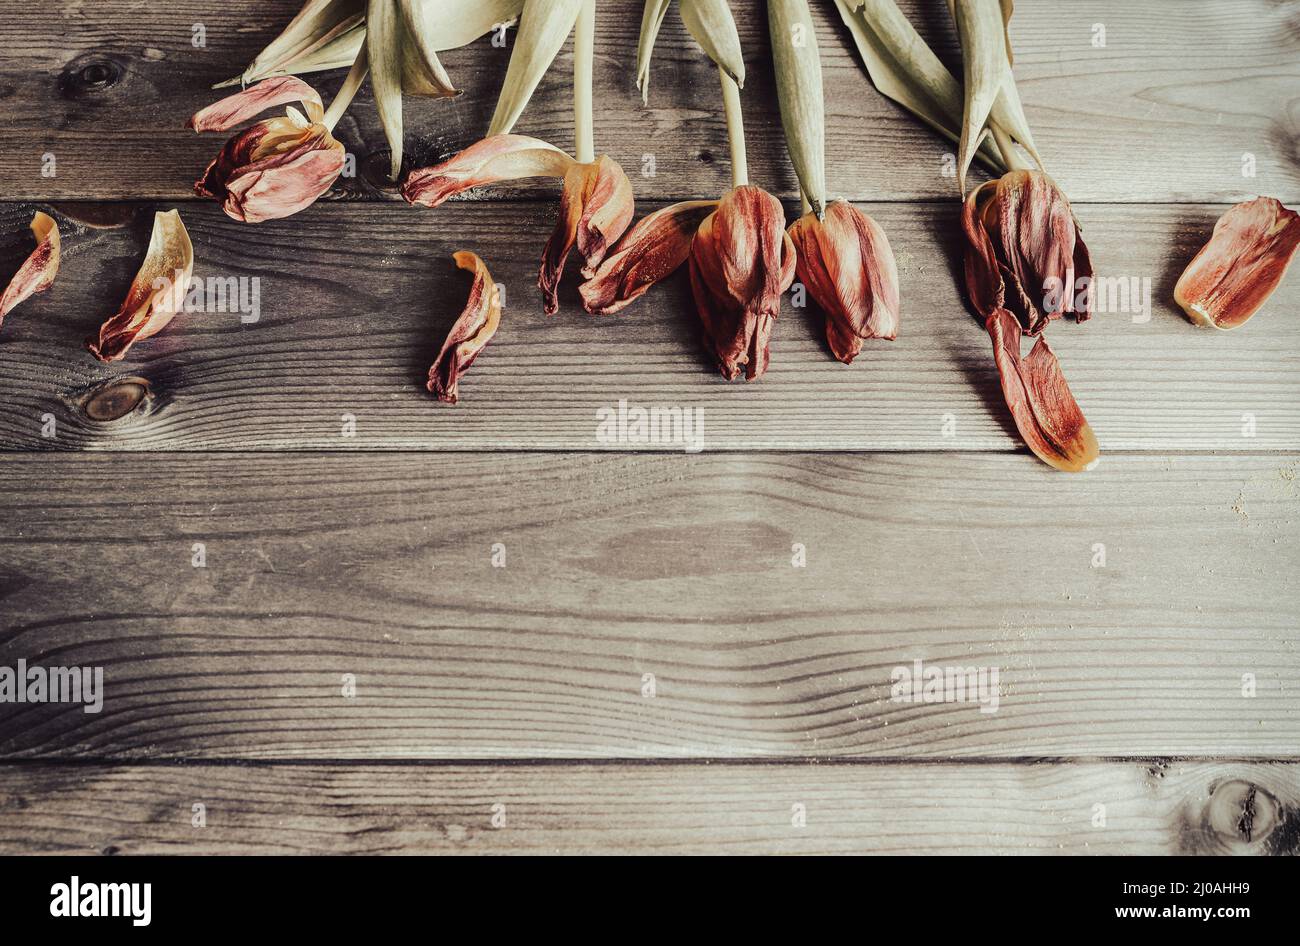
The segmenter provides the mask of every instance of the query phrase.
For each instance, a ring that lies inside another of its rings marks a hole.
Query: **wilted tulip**
[[[584,164],[545,141],[527,136],[504,134],[483,139],[441,164],[410,172],[402,186],[403,197],[410,203],[434,207],[457,194],[485,184],[537,177],[563,177],[560,217],[546,245],[539,274],[539,286],[543,290],[547,315],[558,311],[557,290],[567,256],[575,244],[584,259],[583,274],[590,277],[630,224],[634,208],[632,185],[618,163],[603,154]]]
[[[594,273],[580,288],[584,308],[591,314],[605,315],[617,313],[647,292],[649,288],[675,271],[687,260],[698,225],[719,206],[717,201],[700,200],[677,203],[651,213],[628,230]]]
[[[797,254],[796,274],[825,315],[828,342],[837,359],[849,365],[860,352],[864,339],[893,339],[897,337],[900,305],[897,265],[885,232],[870,217],[842,199],[829,204],[821,221],[810,211],[788,228]]]
[[[965,268],[968,293],[975,309],[986,319],[999,307],[1015,312],[1027,334],[1037,336],[1051,320],[1072,312],[1080,322],[1091,316],[1093,271],[1090,256],[1068,201],[1052,179],[1040,171],[1015,170],[970,192],[963,207],[963,226],[967,242]]]
[[[759,187],[747,184],[732,188],[722,198],[717,209],[702,222],[693,241],[689,258],[692,289],[707,341],[724,377],[733,381],[743,368],[748,381],[761,377],[768,365],[770,331],[779,311],[782,296],[794,280],[796,262],[794,245],[785,230],[784,210],[779,200]]]
[[[11,310],[33,294],[48,289],[52,284],[57,274],[60,262],[61,244],[60,233],[56,222],[45,213],[37,211],[30,225],[37,245],[13,276],[0,297],[0,325]]]
[[[194,187],[197,195],[218,200],[226,214],[239,221],[253,223],[286,217],[307,207],[329,189],[342,171],[345,158],[345,148],[332,136],[319,95],[303,81],[292,76],[265,80],[200,111],[190,119],[190,127],[199,132],[228,130],[266,109],[291,102],[302,102],[306,115],[290,106],[285,116],[262,120],[231,138]]]
[[[1020,434],[1035,455],[1055,468],[1067,472],[1080,472],[1094,467],[1099,455],[1098,443],[1067,384],[1056,357],[1043,336],[1039,338],[1028,356],[1021,356],[1022,327],[1016,317],[1005,309],[996,309],[988,318],[986,326],[992,340],[1003,393]]]
[[[575,243],[584,260],[582,275],[590,279],[604,259],[609,248],[623,235],[633,217],[634,203],[631,183],[619,165],[607,156],[601,155],[589,164],[575,164],[566,172],[561,200],[561,215],[545,247],[539,277],[539,286],[544,294],[546,314],[555,314],[558,310],[557,290],[568,255]]]
[[[454,259],[459,268],[473,271],[473,281],[466,305],[451,329],[437,357],[429,371],[427,387],[439,400],[454,404],[458,401],[458,382],[494,335],[498,327],[501,313],[500,294],[484,262],[473,252],[461,251],[454,254]]]
[[[1210,240],[1190,263],[1176,284],[1175,299],[1193,323],[1223,330],[1236,328],[1250,319],[1267,300],[1284,276],[1291,260],[1300,246],[1300,214],[1287,209],[1277,199],[1260,197],[1234,206],[1219,219]]]
[[[156,213],[150,243],[144,260],[119,311],[102,325],[97,336],[86,341],[89,351],[102,362],[121,360],[132,345],[161,331],[183,308],[193,268],[193,249],[189,236],[177,210]]]

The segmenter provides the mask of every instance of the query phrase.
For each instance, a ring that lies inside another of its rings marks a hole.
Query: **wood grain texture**
[[[1263,192],[1293,204],[1300,199],[1300,31],[1293,5],[1267,0],[1092,0],[1087,4],[1039,1],[1019,3],[1013,23],[1017,76],[1033,131],[1049,167],[1076,201],[1233,202]],[[298,9],[299,0],[177,0],[144,8],[134,4],[0,1],[0,92],[6,120],[0,124],[0,199],[189,198],[194,179],[219,148],[220,136],[196,136],[183,127],[190,114],[217,97],[209,85],[237,73]],[[713,69],[675,15],[668,16],[657,43],[650,106],[644,108],[632,84],[639,3],[604,2],[597,44],[597,145],[634,170],[653,154],[656,177],[633,175],[640,196],[662,199],[717,194],[728,184],[726,141]],[[952,147],[874,91],[830,2],[814,2],[828,94],[828,168],[831,191],[862,201],[949,198],[956,184],[943,174],[943,155]],[[447,68],[466,94],[454,102],[408,102],[406,147],[413,166],[432,163],[485,133],[509,53],[485,40],[445,56]],[[761,0],[734,0],[750,78],[744,95],[753,179],[792,198],[795,182],[783,150]],[[335,189],[336,198],[394,197],[380,175],[388,167],[387,147],[367,90],[338,127],[341,138],[358,159],[359,176]],[[572,146],[571,55],[567,45],[519,125],[520,131]],[[959,75],[955,36],[940,2],[903,0],[902,7]],[[343,78],[338,71],[312,80],[331,95]],[[42,176],[45,154],[57,158],[56,176]],[[1256,177],[1242,176],[1245,156],[1254,156]],[[205,28],[205,47],[192,45],[196,24]],[[1098,25],[1105,28],[1105,47],[1093,45]]]
[[[104,666],[106,697],[99,715],[68,704],[6,704],[0,717],[0,754],[7,758],[255,758],[828,757],[1295,756],[1300,741],[1295,614],[1297,459],[1109,457],[1092,475],[1067,479],[1014,455],[341,455],[73,454],[0,457],[0,666]],[[891,673],[913,663],[999,669],[999,704],[893,702]],[[203,542],[207,567],[191,567],[194,542]],[[344,697],[345,674],[355,675],[356,696]],[[1255,696],[1243,693],[1243,674],[1255,677]],[[506,567],[492,567],[499,543]]]
[[[8,765],[0,767],[0,853],[229,854],[553,853],[570,854],[1058,854],[1091,855],[1178,854],[1296,854],[1300,825],[1300,770],[1296,765],[1176,762],[1141,764],[1096,762],[1046,765],[586,765],[173,767]],[[195,804],[203,805],[204,827],[193,826]],[[793,825],[795,805],[803,805],[806,824]]]
[[[684,271],[618,317],[590,318],[578,306],[574,269],[561,292],[562,313],[549,319],[542,315],[535,270],[555,212],[549,204],[493,204],[426,211],[391,205],[316,207],[293,219],[251,228],[230,221],[209,205],[187,207],[183,215],[196,246],[196,277],[258,278],[260,317],[247,325],[233,312],[184,313],[156,338],[140,343],[123,362],[103,367],[84,350],[84,341],[119,304],[142,257],[154,206],[62,204],[68,215],[122,226],[90,228],[63,214],[65,261],[55,287],[11,313],[0,332],[0,447],[25,449],[270,450],[633,449],[638,445],[597,439],[597,411],[620,402],[702,409],[706,449],[984,451],[1021,449],[1002,399],[988,337],[966,310],[956,279],[956,209],[948,204],[867,204],[892,240],[902,269],[903,327],[897,342],[870,344],[853,367],[832,360],[819,315],[787,305],[774,333],[772,369],[757,384],[725,383],[705,356]],[[1150,320],[1131,313],[1103,313],[1084,325],[1060,322],[1049,332],[1064,369],[1105,450],[1297,450],[1300,441],[1300,278],[1291,277],[1251,323],[1229,334],[1193,328],[1171,302],[1175,277],[1212,230],[1218,207],[1091,207],[1082,212],[1100,275],[1150,281]],[[429,365],[465,300],[469,280],[450,261],[454,249],[480,252],[508,291],[501,330],[461,385],[462,401],[455,409],[436,403],[423,387]],[[87,419],[86,399],[112,378],[146,378],[154,396],[133,414],[110,424]],[[28,251],[31,205],[2,205],[0,231],[19,235],[5,242],[5,257],[17,261]],[[343,415],[356,418],[355,436],[343,437]],[[651,443],[645,449],[680,449],[677,444]]]

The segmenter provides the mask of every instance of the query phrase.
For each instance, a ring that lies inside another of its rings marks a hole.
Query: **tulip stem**
[[[326,111],[322,122],[329,131],[333,130],[346,111],[366,77],[368,70],[368,56],[367,47],[363,44],[351,68],[338,92]]]
[[[584,0],[576,22],[574,56],[575,156],[578,162],[586,164],[595,161],[593,107],[593,81],[596,13],[595,0]]]
[[[998,148],[1009,171],[1022,170],[1029,170],[1033,167],[1023,158],[1011,137],[1002,128],[991,124],[990,129]]]
[[[719,72],[722,89],[732,166],[732,186],[737,187],[748,184],[748,174],[746,150],[739,88],[736,82],[726,71],[719,67]]]

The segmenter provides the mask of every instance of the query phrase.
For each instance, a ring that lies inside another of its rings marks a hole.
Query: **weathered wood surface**
[[[150,758],[928,757],[1201,756],[1292,758],[1300,744],[1295,526],[1296,458],[1112,456],[1090,476],[1030,482],[1031,459],[996,455],[568,455],[548,454],[26,455],[0,457],[0,665],[104,666],[106,697],[98,715],[67,704],[4,705],[0,718],[3,757]],[[892,702],[891,672],[917,660],[940,666],[999,668],[999,705]],[[204,543],[205,568],[192,567],[194,543]],[[344,674],[355,675],[355,697],[344,696]],[[1255,675],[1255,696],[1243,693],[1244,674]]]
[[[196,247],[196,276],[259,278],[260,317],[252,324],[233,312],[184,313],[156,338],[140,343],[123,362],[103,367],[85,351],[83,342],[118,305],[140,261],[154,206],[62,204],[75,217],[124,225],[91,229],[64,215],[66,257],[55,287],[13,311],[0,331],[0,447],[30,449],[630,449],[597,439],[597,411],[625,399],[632,405],[702,409],[706,450],[1020,450],[1000,393],[989,340],[966,309],[953,271],[957,259],[955,207],[945,204],[873,204],[866,207],[890,233],[902,266],[903,330],[897,342],[872,344],[852,367],[830,357],[819,316],[787,304],[774,333],[772,370],[760,382],[726,384],[703,351],[684,271],[618,317],[592,318],[578,307],[575,267],[562,293],[563,309],[550,320],[542,315],[535,270],[555,212],[551,204],[491,204],[418,210],[394,205],[317,207],[286,221],[250,228],[230,221],[211,205],[188,205],[183,213]],[[1255,320],[1230,334],[1194,328],[1171,303],[1173,281],[1213,227],[1218,207],[1091,206],[1082,211],[1101,274],[1150,281],[1151,315],[1105,312],[1082,326],[1066,321],[1053,326],[1049,337],[1105,450],[1300,450],[1300,278],[1289,279]],[[468,281],[449,259],[459,247],[481,252],[507,290],[503,327],[462,384],[461,405],[441,406],[423,389],[427,369],[467,294]],[[86,398],[109,379],[134,376],[148,380],[154,397],[133,415],[109,424],[86,418]],[[15,265],[30,248],[24,229],[34,205],[3,205],[4,256]],[[355,417],[355,436],[344,437],[344,414]]]
[[[1300,770],[1296,765],[1174,762],[1145,763],[886,765],[526,765],[182,767],[7,765],[0,767],[0,805],[15,815],[0,822],[0,853],[168,854],[615,853],[678,854],[759,853],[840,854],[1296,854],[1300,812]]]
[[[1018,3],[1013,24],[1017,75],[1031,125],[1049,167],[1076,201],[1234,201],[1262,192],[1292,203],[1300,200],[1297,109],[1300,104],[1300,34],[1291,5],[1270,0],[1057,1]],[[220,136],[196,136],[184,128],[188,116],[220,94],[207,87],[236,73],[293,16],[299,0],[182,0],[161,4],[2,0],[0,4],[0,47],[7,53],[0,74],[0,199],[135,198],[183,199],[220,144]],[[656,49],[650,106],[643,107],[632,81],[640,5],[630,0],[604,2],[597,45],[597,145],[634,170],[653,154],[656,177],[634,175],[639,194],[661,198],[719,193],[728,181],[725,135],[714,71],[675,15],[668,16]],[[831,3],[820,0],[815,7],[828,91],[828,167],[832,189],[859,200],[950,198],[956,184],[942,173],[948,145],[873,90]],[[446,55],[446,65],[466,94],[454,103],[417,101],[407,105],[407,149],[414,164],[430,163],[480,137],[486,129],[509,52],[485,40]],[[750,74],[745,98],[753,179],[792,197],[795,182],[783,152],[761,0],[734,0]],[[368,92],[363,93],[339,127],[340,138],[359,159],[361,174],[335,191],[338,197],[394,196],[379,174],[388,164],[385,142]],[[572,140],[571,55],[566,46],[518,128],[568,147]],[[902,6],[960,75],[955,39],[941,0],[904,0]],[[328,94],[338,87],[341,71],[313,79]],[[46,154],[56,158],[56,177],[41,175]],[[197,25],[205,29],[205,47],[192,45]],[[1099,26],[1105,30],[1105,47],[1093,45]],[[1257,176],[1242,175],[1251,154]]]

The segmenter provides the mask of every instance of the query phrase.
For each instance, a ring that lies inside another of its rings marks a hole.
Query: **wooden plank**
[[[1091,475],[1063,478],[1022,457],[995,455],[809,455],[36,454],[0,456],[0,666],[104,667],[103,711],[63,703],[0,704],[0,754],[7,758],[175,758],[910,757],[1211,756],[1293,758],[1300,741],[1296,631],[1297,458],[1111,456]],[[997,669],[997,703],[895,701],[894,673],[921,660],[925,666]],[[203,543],[204,567],[192,567],[196,543]]]
[[[1087,4],[1023,3],[1013,21],[1018,80],[1033,129],[1049,167],[1077,201],[1232,201],[1263,192],[1292,203],[1300,200],[1300,167],[1294,150],[1300,43],[1287,5],[1263,0],[1162,0],[1137,4],[1123,0],[1095,0]],[[208,86],[235,73],[290,19],[300,0],[187,0],[151,5],[146,17],[137,3],[29,4],[0,2],[0,40],[6,121],[0,125],[0,197],[12,199],[131,198],[187,199],[194,179],[218,148],[219,136],[196,136],[183,127],[190,114],[219,95]],[[600,17],[597,68],[598,145],[634,170],[653,154],[656,177],[633,176],[640,196],[663,199],[719,193],[728,183],[726,147],[714,72],[675,15],[668,17],[657,44],[650,106],[644,108],[632,84],[638,15],[623,15],[624,0]],[[832,189],[859,200],[949,199],[956,184],[942,173],[949,145],[872,90],[831,3],[814,3],[828,91],[828,166]],[[407,108],[407,149],[414,166],[432,163],[484,134],[510,51],[485,40],[445,56],[448,69],[467,94],[455,102],[411,102]],[[734,0],[750,77],[746,92],[750,164],[755,180],[792,198],[795,182],[783,152],[762,4],[757,0]],[[377,172],[388,166],[384,140],[367,90],[338,127],[341,139],[358,158],[360,175],[335,189],[337,198],[394,196]],[[518,128],[568,147],[572,140],[570,53],[566,47]],[[955,39],[941,6],[904,0],[902,6],[959,74]],[[336,71],[314,81],[330,95],[343,77]],[[45,154],[56,159],[55,176],[43,176]],[[201,25],[206,46],[192,45]]]
[[[66,261],[53,288],[10,314],[0,335],[0,447],[29,449],[268,450],[295,449],[679,449],[679,444],[611,442],[598,437],[597,412],[619,404],[689,407],[704,413],[703,446],[710,450],[1012,450],[1021,448],[1002,400],[988,338],[965,308],[952,271],[960,254],[952,205],[866,205],[891,235],[901,263],[904,317],[899,341],[871,345],[851,368],[830,358],[818,316],[789,307],[774,332],[772,369],[758,384],[726,384],[703,352],[684,272],[617,317],[591,318],[580,311],[573,281],[565,285],[560,316],[543,317],[535,284],[538,256],[551,226],[551,206],[495,203],[422,212],[394,206],[318,207],[292,220],[247,229],[205,205],[185,209],[202,278],[258,279],[258,321],[230,312],[187,313],[119,364],[103,367],[85,352],[83,342],[120,303],[146,244],[153,206],[114,205],[121,228],[87,228],[64,216]],[[1052,327],[1051,340],[1105,450],[1300,450],[1300,279],[1291,278],[1255,320],[1231,334],[1195,329],[1171,303],[1173,281],[1212,228],[1220,208],[1097,206],[1083,212],[1101,274],[1150,281],[1151,314],[1104,313],[1082,326],[1067,322]],[[423,387],[427,369],[465,298],[468,280],[449,260],[459,247],[481,251],[508,292],[503,327],[462,385],[463,402],[453,409],[436,403]],[[86,398],[107,380],[135,376],[148,380],[154,396],[141,410],[112,424],[86,417]],[[0,232],[20,234],[29,220],[33,205],[3,205]],[[16,261],[29,250],[27,236],[10,238],[6,253]],[[103,220],[104,207],[64,205],[81,218]],[[344,437],[343,415],[355,417],[355,435]]]
[[[221,854],[539,853],[604,854],[786,853],[791,854],[1298,854],[1300,771],[1294,764],[1092,762],[1083,764],[681,765],[288,766],[244,767],[197,765],[180,767],[7,765],[0,768],[0,853]]]

